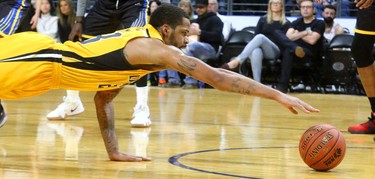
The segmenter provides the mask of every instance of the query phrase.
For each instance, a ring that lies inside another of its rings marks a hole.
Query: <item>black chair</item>
[[[329,44],[327,49],[324,55],[323,61],[322,76],[322,83],[323,87],[332,86],[332,85],[337,89],[341,89],[337,91],[329,89],[324,88],[325,92],[342,93],[348,93],[352,94],[358,92],[358,80],[356,77],[356,65],[354,60],[351,54],[351,50],[350,50],[354,36],[349,34],[340,34],[342,35],[337,35],[333,38]]]
[[[241,30],[244,31],[248,31],[252,33],[255,33],[256,26],[249,26],[245,27]]]
[[[229,62],[232,57],[239,55],[247,44],[252,40],[255,35],[252,33],[248,31],[235,31],[230,35],[228,39],[224,44],[221,50],[221,55],[220,53],[219,60],[221,64],[223,64]]]

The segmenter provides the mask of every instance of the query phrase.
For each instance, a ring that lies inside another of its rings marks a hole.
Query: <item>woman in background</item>
[[[69,35],[73,26],[76,14],[74,9],[72,0],[59,0],[57,4],[57,9],[56,14],[58,18],[58,34],[61,42],[63,43],[68,40]]]
[[[222,68],[233,70],[235,69],[249,57],[251,62],[253,77],[254,80],[260,82],[261,78],[262,63],[263,59],[277,59],[280,55],[280,48],[276,43],[275,45],[276,40],[274,37],[274,30],[282,30],[285,34],[290,26],[290,21],[286,19],[285,14],[285,8],[283,0],[270,0],[268,4],[267,14],[259,19],[255,31],[255,37],[246,45],[244,49],[237,57],[233,57],[229,63],[222,65]]]
[[[58,17],[54,15],[55,10],[51,0],[42,0],[41,3],[40,9],[41,13],[41,15],[38,21],[37,28],[37,32],[41,33],[42,34],[47,35],[55,39],[56,42],[60,42],[60,40],[58,36]]]

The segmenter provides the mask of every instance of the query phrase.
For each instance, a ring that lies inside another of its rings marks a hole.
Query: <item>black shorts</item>
[[[111,33],[118,30],[130,27],[141,26],[145,26],[147,18],[147,14],[146,10],[147,8],[148,0],[117,0],[97,0],[93,7],[85,18],[83,26],[83,36],[85,37],[94,36],[102,34]]]

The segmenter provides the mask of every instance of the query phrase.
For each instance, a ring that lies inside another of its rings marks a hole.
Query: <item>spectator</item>
[[[58,17],[54,15],[55,11],[55,9],[53,5],[52,0],[42,0],[41,3],[40,9],[41,13],[41,15],[38,21],[37,28],[37,32],[38,32],[42,34],[47,35],[55,39],[57,41],[55,42],[60,42],[60,40],[58,36]]]
[[[209,12],[214,12],[220,18],[223,23],[223,29],[222,33],[225,41],[226,40],[227,40],[232,30],[232,23],[229,19],[224,16],[219,14],[218,11],[218,4],[217,0],[209,0],[208,8]]]
[[[324,7],[323,14],[322,14],[325,24],[325,29],[324,36],[327,43],[328,43],[332,40],[334,36],[344,33],[344,30],[342,26],[334,21],[334,20],[336,16],[336,9],[335,7],[331,5],[328,5]]]
[[[288,92],[289,82],[291,75],[293,63],[298,64],[306,63],[307,62],[314,63],[321,58],[321,54],[323,47],[323,34],[325,29],[325,25],[323,21],[319,20],[314,17],[314,6],[312,0],[302,0],[300,3],[301,17],[292,22],[291,27],[287,30],[286,36],[280,31],[276,31],[276,35],[277,43],[285,47],[282,54],[281,67],[281,73],[280,80],[277,86],[277,89],[284,93]],[[290,47],[298,47],[298,46],[302,47],[304,52],[299,55],[296,52],[294,48],[291,49]]]
[[[195,41],[189,43],[184,51],[186,55],[195,57],[204,61],[208,59],[215,59],[216,57],[217,51],[222,43],[223,38],[222,31],[223,27],[223,23],[218,16],[214,13],[208,11],[208,0],[196,0],[195,9],[198,15],[198,18],[194,20],[190,27],[189,34],[190,37],[196,37]],[[198,88],[198,81],[190,76],[186,76],[184,80],[185,84],[183,87],[185,89],[191,89]]]
[[[75,11],[73,7],[73,3],[72,0],[59,0],[57,3],[57,9],[56,14],[59,20],[58,21],[58,32],[60,40],[63,43],[68,40],[69,40],[69,35],[71,31],[72,27],[74,23],[75,17],[76,16]]]
[[[283,0],[269,0],[267,14],[259,19],[255,31],[256,36],[247,44],[242,52],[238,56],[233,58],[229,63],[223,65],[222,68],[233,70],[235,69],[249,57],[250,57],[253,75],[254,80],[260,82],[261,78],[262,63],[263,59],[277,59],[280,55],[280,47],[274,42],[276,41],[274,35],[276,29],[283,31],[284,35],[290,26],[290,22],[286,19],[285,14],[285,8]]]
[[[191,0],[180,0],[179,4],[178,2],[178,7],[179,7],[184,10],[185,14],[186,12],[190,18],[190,20],[193,20],[194,19],[194,15],[193,8]]]

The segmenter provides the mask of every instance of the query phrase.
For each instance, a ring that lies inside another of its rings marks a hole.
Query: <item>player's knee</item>
[[[357,67],[362,68],[362,67],[366,67],[372,65],[374,61],[374,59],[371,53],[371,50],[365,50],[359,45],[354,45],[354,43],[351,49],[352,56],[354,59],[356,63]]]

